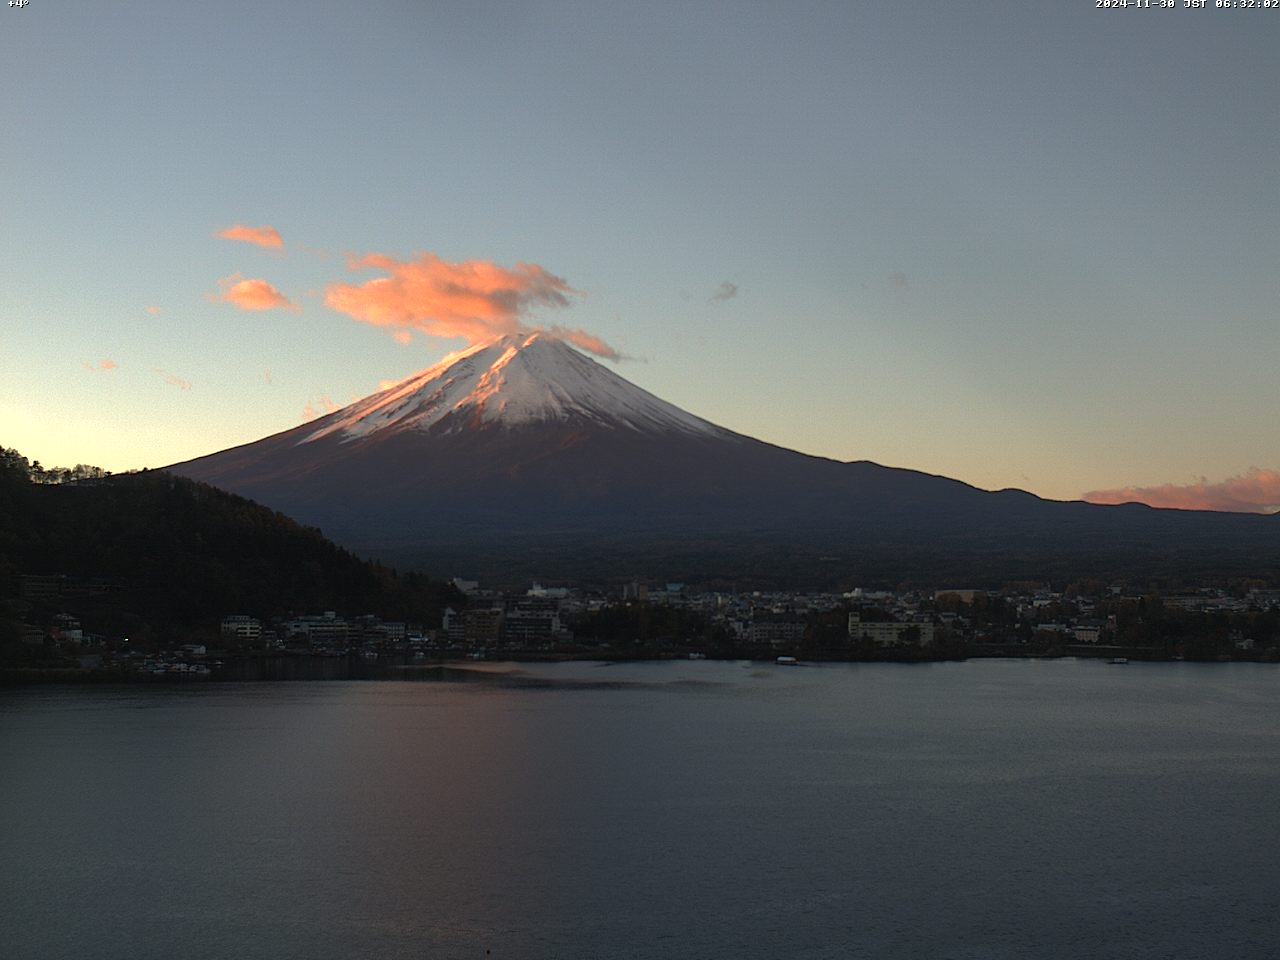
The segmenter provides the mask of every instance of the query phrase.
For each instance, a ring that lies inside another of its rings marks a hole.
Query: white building
[[[935,625],[930,621],[862,621],[860,612],[854,611],[849,614],[848,629],[849,639],[857,641],[870,641],[882,646],[890,646],[911,643],[921,646],[930,645],[934,639]]]
[[[1074,638],[1077,643],[1082,643],[1095,644],[1099,642],[1101,631],[1099,626],[1095,625],[1078,625],[1073,628]]]
[[[769,645],[776,648],[791,647],[803,642],[806,623],[793,617],[777,616],[755,617],[750,623],[749,632],[751,643],[759,645]]]
[[[224,638],[250,642],[260,639],[262,632],[261,622],[255,618],[243,615],[233,615],[222,618],[220,635]]]
[[[285,622],[285,629],[289,636],[306,636],[312,645],[324,645],[334,643],[344,643],[349,639],[350,626],[347,620],[336,616],[335,611],[325,611],[324,615],[319,617],[313,616],[298,617]]]

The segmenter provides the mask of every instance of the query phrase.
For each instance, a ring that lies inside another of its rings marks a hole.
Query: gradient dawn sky
[[[279,432],[415,372],[490,330],[557,326],[599,353],[620,352],[616,370],[648,390],[720,425],[808,453],[915,468],[992,489],[1013,486],[1061,500],[1112,488],[1168,487],[1165,501],[1262,509],[1280,505],[1280,9],[1097,8],[1096,1],[915,3],[481,2],[30,2],[0,9],[0,237],[0,442],[50,466],[87,462],[115,470],[172,463]]]

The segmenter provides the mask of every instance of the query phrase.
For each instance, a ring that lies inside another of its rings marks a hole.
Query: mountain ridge
[[[324,531],[359,552],[398,564],[511,579],[553,575],[572,578],[649,574],[687,580],[751,578],[764,586],[774,579],[834,582],[908,576],[953,579],[1126,575],[1146,567],[1195,575],[1215,570],[1244,574],[1280,567],[1280,526],[1257,517],[1045,500],[1023,490],[985,491],[954,479],[862,461],[840,461],[797,452],[719,427],[650,394],[563,342],[542,334],[523,334],[472,347],[390,387],[309,424],[168,468],[262,502]]]

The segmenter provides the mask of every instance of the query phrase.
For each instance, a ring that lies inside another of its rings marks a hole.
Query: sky
[[[556,327],[642,387],[719,425],[810,454],[924,470],[990,489],[1017,487],[1054,499],[1142,499],[1171,505],[1260,510],[1279,508],[1280,158],[1280,8],[1098,8],[1093,0],[1052,3],[650,2],[228,2],[212,4],[30,0],[25,7],[0,6],[0,240],[0,442],[48,466],[90,463],[116,471],[169,464],[283,431],[410,375],[491,330]]]

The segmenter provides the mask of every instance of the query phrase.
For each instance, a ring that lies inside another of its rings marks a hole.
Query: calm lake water
[[[1248,664],[1106,664],[1084,661],[989,661],[928,665],[777,666],[712,662],[487,666],[488,682],[355,682],[0,689],[0,956],[20,958],[847,958],[1274,958],[1280,940],[1280,841],[1275,830],[1280,783],[1280,667]]]

